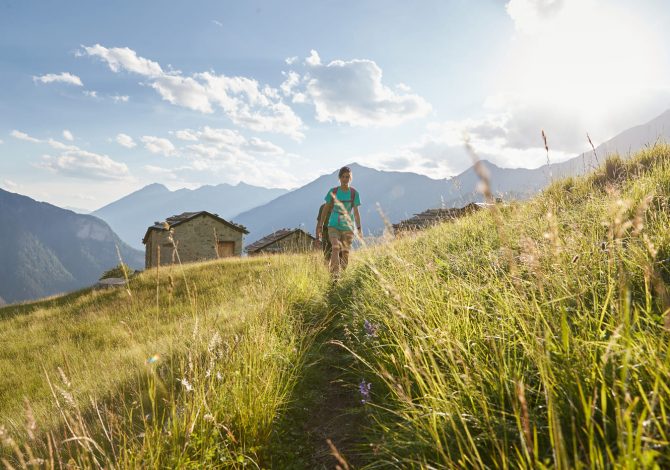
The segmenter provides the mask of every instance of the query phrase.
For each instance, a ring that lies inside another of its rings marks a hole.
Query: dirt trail
[[[360,431],[365,419],[357,387],[346,380],[345,372],[351,359],[343,348],[330,342],[339,338],[341,332],[337,324],[340,320],[340,315],[334,315],[318,336],[308,354],[301,380],[295,388],[291,405],[277,422],[269,450],[269,454],[264,460],[264,465],[268,468],[317,469],[333,469],[339,466],[345,468],[334,456],[327,440],[331,441],[334,446],[351,468],[358,468],[362,462],[362,451],[364,447]]]

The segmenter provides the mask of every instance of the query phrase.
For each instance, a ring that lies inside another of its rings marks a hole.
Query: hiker
[[[354,237],[354,224],[360,238],[362,238],[362,233],[360,217],[358,209],[360,205],[360,197],[358,193],[350,184],[352,180],[352,173],[350,168],[345,166],[340,169],[338,174],[340,185],[330,190],[325,197],[326,207],[321,212],[320,220],[317,226],[316,239],[321,240],[326,236],[332,246],[329,267],[330,271],[334,278],[338,277],[341,271],[347,268],[349,254]],[[324,225],[327,225],[327,233],[323,232]]]

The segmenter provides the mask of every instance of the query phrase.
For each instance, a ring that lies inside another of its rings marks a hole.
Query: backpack
[[[329,220],[334,206],[334,201],[337,197],[337,193],[338,187],[336,187],[330,190],[333,200],[332,203],[326,203],[324,208],[327,210],[326,217],[324,218],[325,222],[324,223],[324,227],[327,226]],[[350,187],[350,194],[351,198],[350,200],[352,203],[352,208],[354,202],[356,198],[356,190],[352,187]],[[319,218],[321,214],[321,208],[319,212]],[[347,201],[340,201],[343,202],[349,202]]]

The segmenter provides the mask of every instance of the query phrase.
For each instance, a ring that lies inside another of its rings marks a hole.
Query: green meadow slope
[[[625,161],[614,158],[589,177],[557,181],[531,201],[497,205],[457,221],[356,252],[351,267],[340,282],[332,285],[318,256],[282,256],[206,263],[148,272],[130,280],[129,291],[85,291],[42,302],[0,309],[0,435],[5,465],[28,468],[38,458],[55,465],[69,461],[78,467],[159,468],[404,468],[663,468],[669,467],[670,340],[670,147],[658,146]]]

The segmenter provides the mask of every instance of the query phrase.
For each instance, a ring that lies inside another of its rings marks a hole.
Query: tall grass
[[[319,323],[311,314],[322,309],[322,285],[327,277],[315,257],[277,256],[273,258],[216,262],[184,266],[184,272],[169,269],[148,271],[130,281],[130,296],[124,291],[86,292],[41,304],[26,305],[2,310],[3,360],[3,395],[2,406],[5,465],[29,466],[30,457],[56,467],[70,461],[83,468],[198,468],[255,463],[258,448],[267,440],[275,414],[284,406],[300,368],[302,354],[309,345],[313,326]],[[23,396],[29,397],[31,427],[25,426]]]
[[[670,148],[661,147],[645,151],[628,163],[614,157],[589,178],[557,182],[529,203],[496,208],[502,217],[486,211],[382,248],[369,250],[339,289],[343,319],[351,332],[341,343],[358,361],[350,383],[371,383],[371,399],[364,405],[371,419],[367,451],[370,468],[549,468],[664,467],[670,465],[668,410],[670,403],[670,364],[667,322],[670,239]]]

